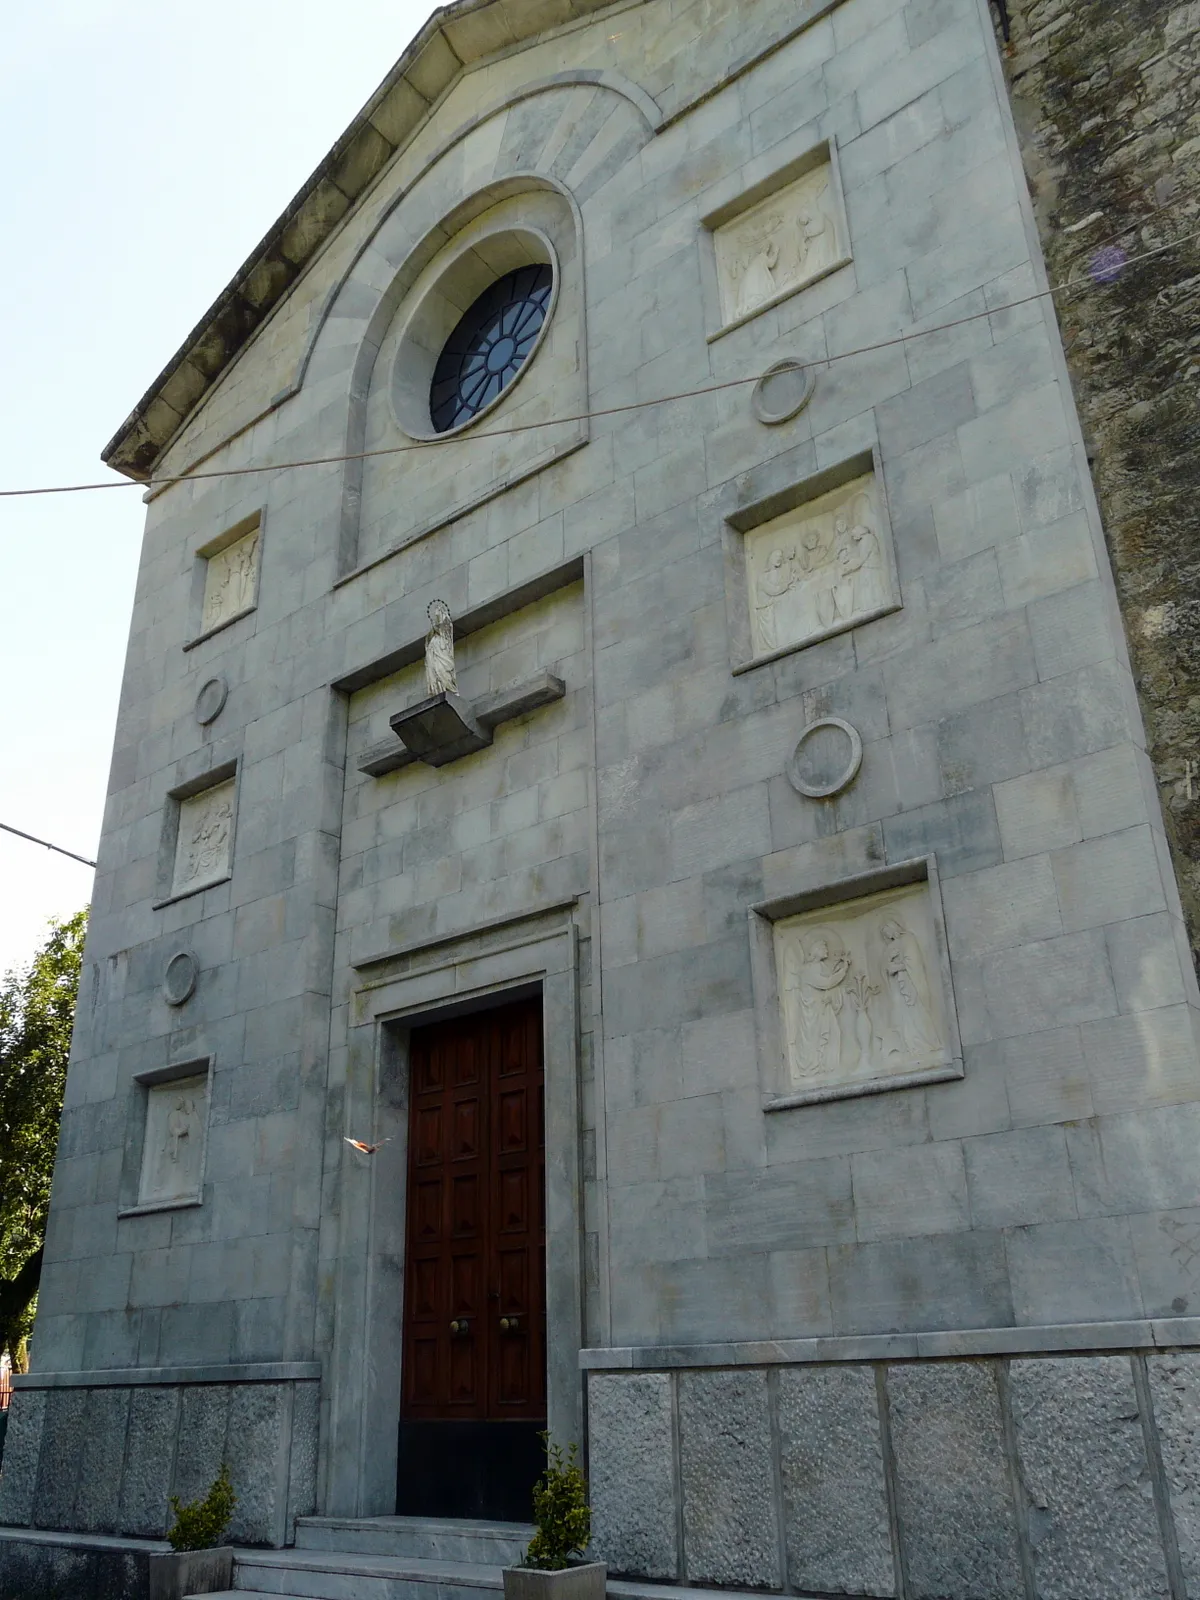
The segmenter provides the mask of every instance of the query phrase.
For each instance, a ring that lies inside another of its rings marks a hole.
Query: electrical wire
[[[184,471],[179,474],[140,480],[122,478],[100,482],[0,490],[0,499],[133,488],[149,492],[180,484],[360,461],[435,448],[441,441],[436,439],[362,451],[204,471]],[[830,367],[833,363],[864,356],[1011,311],[1046,297],[1109,284],[1128,268],[1200,238],[1199,230],[1143,252],[1123,257],[1096,280],[1070,279],[1003,304],[925,328],[913,329],[887,339],[811,360],[807,366]],[[564,424],[589,421],[717,393],[757,383],[761,374],[720,381],[688,390],[534,422],[472,433],[469,442],[502,438]]]
[[[25,832],[9,825],[0,822],[0,831],[4,831],[69,857],[94,869],[97,863],[74,852]]]

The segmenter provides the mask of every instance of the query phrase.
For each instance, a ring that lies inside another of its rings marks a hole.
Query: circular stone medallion
[[[841,792],[855,779],[862,761],[862,742],[857,730],[841,718],[825,717],[814,720],[804,728],[787,766],[787,776],[792,785],[800,794],[810,798],[828,798]]]
[[[162,988],[168,1004],[175,1006],[183,1005],[195,991],[198,975],[198,965],[193,955],[188,951],[179,951],[171,957],[166,966]]]
[[[198,721],[203,727],[215,720],[223,708],[228,694],[228,686],[224,676],[217,676],[206,681],[199,690],[195,704],[195,714]]]
[[[795,358],[786,358],[771,366],[758,380],[751,392],[751,408],[756,420],[766,425],[777,425],[792,419],[802,411],[811,398],[815,388],[815,373]]]

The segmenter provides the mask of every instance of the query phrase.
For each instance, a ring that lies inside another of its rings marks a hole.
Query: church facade
[[[859,1597],[1200,1595],[1199,995],[1095,499],[986,0],[483,0],[439,11],[108,446],[109,464],[147,483],[147,519],[29,1373],[18,1380],[0,1484],[0,1575],[89,1537],[161,1538],[172,1493],[191,1499],[229,1462],[239,1544],[289,1547],[301,1518],[525,1519],[543,1431],[586,1452],[598,1557],[633,1579]]]

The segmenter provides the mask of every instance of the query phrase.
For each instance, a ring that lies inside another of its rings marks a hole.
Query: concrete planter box
[[[194,1551],[149,1554],[148,1600],[181,1600],[190,1595],[215,1593],[231,1589],[234,1554],[233,1547],[224,1546]]]
[[[605,1600],[607,1568],[605,1562],[577,1564],[560,1570],[542,1570],[520,1566],[508,1567],[503,1570],[505,1600]]]

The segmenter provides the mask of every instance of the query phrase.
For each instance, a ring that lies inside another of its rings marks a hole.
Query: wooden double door
[[[544,1462],[538,1434],[546,1422],[544,1098],[541,1001],[533,998],[413,1031],[410,1037],[410,1095],[402,1393],[397,1508],[400,1514],[530,1520],[530,1490]]]

